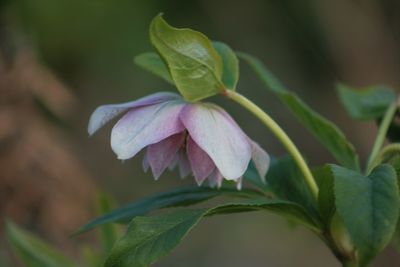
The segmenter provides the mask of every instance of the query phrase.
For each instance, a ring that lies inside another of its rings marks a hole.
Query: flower
[[[178,166],[182,178],[192,173],[198,185],[200,186],[207,178],[211,186],[221,186],[223,179],[235,181],[240,189],[242,177],[252,159],[260,177],[264,178],[269,166],[269,156],[261,147],[247,136],[225,110],[214,104],[197,102],[193,103],[186,102],[182,97],[176,94],[167,92],[159,92],[135,101],[119,104],[104,105],[97,108],[91,116],[88,127],[90,136],[113,118],[125,112],[126,113],[113,127],[111,135],[111,147],[118,157],[123,160],[131,158],[147,146],[143,162],[143,167],[146,172],[150,167],[156,180],[167,168],[172,169]]]

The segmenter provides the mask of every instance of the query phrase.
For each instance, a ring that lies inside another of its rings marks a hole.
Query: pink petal
[[[117,155],[119,159],[128,159],[132,157],[145,147],[151,144],[157,143],[166,138],[174,134],[180,133],[185,129],[179,119],[179,114],[185,105],[182,101],[177,101],[177,100],[134,109],[130,111],[119,120],[112,130],[111,137],[111,146],[113,150]]]
[[[242,176],[246,170],[250,161],[252,149],[247,137],[240,128],[226,112],[217,106],[212,104],[205,104],[198,103],[187,105],[182,111],[180,117],[183,123],[198,146],[208,154],[215,164],[225,179],[232,180],[236,180]]]
[[[155,144],[150,145],[147,149],[147,158],[152,171],[156,181],[159,177],[172,162],[176,154],[179,149],[184,143],[185,133],[180,133],[171,136]]]
[[[268,154],[256,143],[250,139],[250,143],[252,147],[252,159],[257,170],[263,182],[265,183],[265,177],[267,173],[270,163],[270,158]]]
[[[191,168],[196,181],[200,186],[208,176],[212,173],[215,168],[215,165],[211,159],[193,140],[189,135],[187,142],[187,153]]]
[[[144,106],[151,105],[167,101],[176,99],[180,99],[180,96],[174,93],[166,92],[159,92],[139,99],[134,101],[118,104],[112,104],[99,106],[92,114],[89,121],[88,127],[88,131],[89,135],[93,134],[99,129],[112,119],[127,110],[131,108],[143,107]]]
[[[176,153],[172,161],[168,167],[169,170],[171,171],[175,169],[175,167],[177,167],[179,159],[178,153]]]
[[[222,174],[219,172],[217,168],[215,168],[213,172],[211,174],[208,179],[210,187],[215,187],[216,185],[219,189],[222,186],[223,178]]]
[[[185,151],[184,150],[180,150],[177,155],[178,155],[178,162],[180,177],[183,178],[187,177],[191,172],[191,170],[190,163]]]
[[[147,173],[148,170],[150,166],[148,161],[147,150],[145,154],[146,155],[144,155],[142,163],[142,167],[145,173]]]

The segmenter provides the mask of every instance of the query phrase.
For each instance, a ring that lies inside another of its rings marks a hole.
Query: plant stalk
[[[244,96],[234,91],[230,90],[226,90],[225,93],[226,96],[239,104],[248,110],[265,124],[279,140],[291,155],[298,166],[303,175],[304,175],[305,181],[311,192],[316,200],[318,199],[318,194],[319,190],[314,178],[306,162],[296,146],[280,126],[267,114],[259,107]]]
[[[358,263],[353,261],[345,261],[341,264],[343,264],[343,267],[359,267]]]
[[[376,137],[371,153],[368,159],[366,170],[367,175],[371,172],[374,167],[374,162],[376,162],[376,159],[384,143],[386,136],[388,130],[396,112],[397,108],[397,101],[394,101],[389,107],[385,113],[382,121],[379,127],[377,136]]]

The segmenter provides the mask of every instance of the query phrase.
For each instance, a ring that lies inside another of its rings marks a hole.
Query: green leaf
[[[393,236],[392,243],[396,250],[400,253],[400,221],[399,219],[396,226],[396,230]]]
[[[63,256],[60,252],[52,248],[47,244],[34,235],[23,230],[18,227],[9,220],[6,224],[6,232],[13,249],[26,267],[76,267],[77,265],[68,259]]]
[[[318,206],[319,212],[323,221],[325,225],[328,225],[332,218],[336,210],[335,206],[334,191],[334,178],[332,174],[331,168],[328,164],[327,166],[316,168],[313,171],[313,175],[318,185],[319,189],[318,202]]]
[[[151,52],[146,52],[136,56],[134,59],[135,64],[136,64],[142,68],[160,77],[169,83],[173,85],[174,85],[174,83],[170,74],[167,66],[166,65],[157,53]]]
[[[127,223],[136,216],[143,215],[153,210],[170,207],[189,206],[209,199],[221,195],[230,195],[239,197],[260,196],[260,193],[254,190],[249,189],[245,189],[238,191],[235,187],[216,189],[204,187],[190,186],[160,193],[153,195],[119,208],[115,209],[109,213],[97,218],[80,228],[75,234],[79,234],[87,231],[97,226],[113,222]]]
[[[316,205],[314,198],[305,182],[303,175],[293,160],[290,156],[286,156],[276,160],[272,161],[268,172],[266,178],[268,189],[273,192],[274,196],[280,199],[290,201],[298,204],[305,208],[307,211],[315,217],[318,217],[318,213]]]
[[[185,210],[180,210],[160,215],[148,217],[137,217],[133,219],[128,228],[126,235],[117,242],[105,264],[105,267],[144,267],[150,265],[173,250],[193,227],[199,222],[202,217],[214,215],[261,210],[266,210],[283,215],[292,219],[299,220],[306,224],[309,227],[318,232],[318,229],[302,208],[296,204],[288,202],[276,200],[254,200],[238,203],[232,203],[209,209]]]
[[[249,182],[257,188],[266,193],[270,193],[270,189],[260,176],[253,162],[254,161],[251,161],[244,175],[243,176],[245,180]],[[271,160],[270,167],[271,167],[274,161],[274,158],[271,158]]]
[[[266,194],[278,199],[296,203],[303,207],[309,214],[311,214],[316,221],[320,220],[318,212],[318,208],[313,196],[305,182],[302,172],[298,168],[298,167],[290,156],[285,156],[280,158],[271,158],[270,166],[265,179],[267,183],[264,183],[255,168],[253,163],[250,163],[248,168],[244,176],[245,180],[251,183]]]
[[[339,163],[347,167],[355,170],[359,170],[359,160],[353,146],[346,138],[339,128],[333,123],[314,111],[306,104],[294,94],[287,90],[283,84],[265,67],[261,61],[250,55],[243,53],[237,53],[238,56],[250,65],[268,89],[275,93],[280,99],[291,111],[295,116],[311,133],[335,158]]]
[[[226,88],[231,90],[235,90],[236,88],[237,83],[239,79],[239,62],[237,57],[233,50],[227,45],[224,43],[217,41],[213,41],[212,44],[220,56],[222,60],[223,67],[222,76],[222,81]]]
[[[150,27],[150,38],[153,45],[166,63],[173,80],[178,89],[187,101],[197,101],[216,94],[224,90],[224,86],[221,80],[223,70],[223,66],[221,58],[209,39],[201,33],[190,29],[180,29],[172,27],[163,19],[161,15],[157,15],[152,21]]]
[[[340,99],[350,116],[353,118],[361,120],[372,120],[377,119],[383,116],[388,108],[396,99],[396,95],[394,91],[388,88],[375,86],[362,89],[355,89],[343,84],[339,84],[337,89]]]
[[[147,217],[137,217],[133,219],[129,226],[126,234],[116,243],[103,267],[146,267],[150,265],[173,250],[179,243],[193,226],[204,216],[205,210],[182,210],[162,215]]]
[[[358,254],[360,263],[360,267],[366,266],[390,241],[395,231],[396,224],[399,216],[400,201],[396,173],[390,165],[384,164],[376,167],[367,178],[360,173],[335,165],[331,165],[332,172],[335,180],[334,187],[337,211],[358,250]]]
[[[101,231],[100,237],[103,248],[102,254],[107,255],[111,249],[118,238],[119,234],[119,231],[116,225],[110,224],[103,224],[100,229]],[[98,213],[99,215],[107,213],[111,211],[115,205],[115,203],[113,199],[108,194],[104,193],[99,193],[97,197]]]
[[[289,201],[277,199],[267,199],[263,198],[261,199],[252,199],[239,202],[235,202],[227,204],[222,205],[208,210],[206,215],[208,216],[233,213],[255,211],[268,211],[281,216],[291,221],[301,224],[311,230],[318,234],[320,232],[319,228],[319,224],[303,207],[296,203]]]

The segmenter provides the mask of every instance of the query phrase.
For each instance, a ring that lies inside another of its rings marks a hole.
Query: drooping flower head
[[[106,105],[98,107],[91,116],[88,127],[88,131],[91,135],[116,116],[125,113],[112,129],[111,138],[111,147],[118,157],[123,160],[131,158],[144,148],[146,149],[143,165],[145,172],[150,167],[156,180],[168,168],[172,169],[178,165],[182,178],[192,173],[196,181],[200,186],[207,178],[211,186],[221,185],[223,179],[235,181],[240,189],[242,177],[248,167],[250,160],[252,160],[261,177],[265,177],[269,164],[269,156],[263,149],[246,135],[226,111],[214,104],[197,102],[193,103],[186,102],[182,97],[176,94],[167,92],[161,92],[127,103]]]

